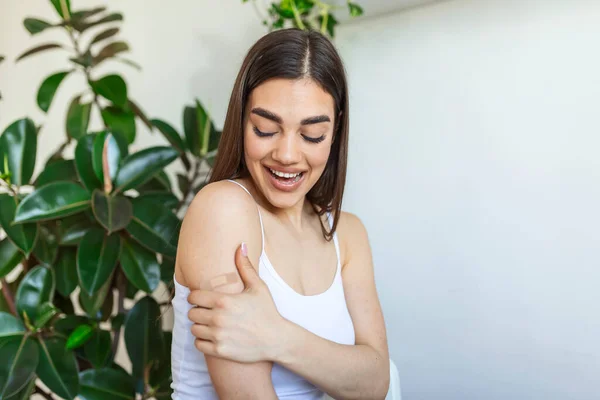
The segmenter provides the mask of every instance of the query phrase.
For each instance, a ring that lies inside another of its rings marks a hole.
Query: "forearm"
[[[320,388],[332,397],[339,399],[384,399],[388,391],[389,379],[389,359],[372,347],[367,345],[343,345],[322,338],[289,321],[285,321],[285,333],[281,336],[286,338],[273,356],[273,361],[303,377]]]

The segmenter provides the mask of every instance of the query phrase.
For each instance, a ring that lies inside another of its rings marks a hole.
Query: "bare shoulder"
[[[208,184],[195,196],[186,213],[181,228],[176,261],[176,277],[180,279],[181,283],[191,287],[196,286],[200,282],[218,275],[236,271],[234,260],[235,251],[242,241],[247,243],[251,261],[255,266],[258,260],[262,246],[260,223],[256,204],[251,196],[236,184],[225,181]]]
[[[337,231],[343,265],[348,264],[352,258],[361,258],[365,256],[370,257],[370,248],[367,231],[363,223],[357,215],[348,212],[342,211],[338,222]]]

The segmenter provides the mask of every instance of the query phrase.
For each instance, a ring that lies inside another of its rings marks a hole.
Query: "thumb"
[[[246,289],[250,288],[254,286],[261,280],[248,257],[247,245],[244,241],[237,249],[235,258],[235,262],[237,269]]]

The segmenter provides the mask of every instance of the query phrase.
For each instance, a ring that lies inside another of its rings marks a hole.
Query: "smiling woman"
[[[389,379],[389,363],[385,327],[374,282],[372,259],[366,231],[358,218],[341,210],[345,179],[348,139],[348,106],[346,78],[341,60],[331,42],[320,33],[290,29],[269,33],[249,49],[234,86],[210,184],[198,193],[187,212],[181,230],[175,270],[174,326],[172,352],[174,399],[319,399],[326,393],[337,399],[362,398],[374,399],[386,397]]]

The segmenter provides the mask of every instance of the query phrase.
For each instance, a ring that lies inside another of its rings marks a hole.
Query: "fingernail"
[[[248,253],[246,243],[244,242],[242,242],[241,247],[242,255],[246,257],[247,257]]]

